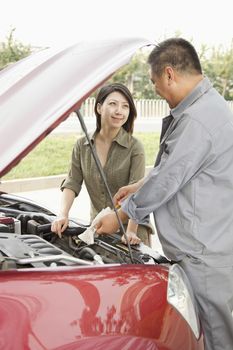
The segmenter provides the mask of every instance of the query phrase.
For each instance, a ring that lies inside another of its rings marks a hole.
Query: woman
[[[97,96],[94,109],[96,117],[96,131],[89,137],[95,146],[96,151],[106,177],[112,196],[123,186],[136,182],[144,176],[145,168],[145,156],[143,146],[137,139],[132,136],[134,121],[137,114],[133,98],[127,87],[122,84],[114,83],[102,87]],[[81,189],[82,183],[84,181],[91,200],[91,221],[103,208],[112,207],[111,202],[104,184],[100,177],[97,167],[94,160],[88,143],[86,137],[81,137],[77,142],[73,149],[70,171],[67,177],[62,184],[61,188],[63,192],[62,197],[60,212],[58,216],[52,225],[52,231],[60,235],[65,230],[68,224],[68,219],[69,211],[75,198],[79,193]],[[151,233],[150,226],[139,225],[137,234],[134,232],[137,227],[131,221],[128,228],[127,235],[131,244],[137,244],[142,240],[145,244],[149,245],[149,232]]]

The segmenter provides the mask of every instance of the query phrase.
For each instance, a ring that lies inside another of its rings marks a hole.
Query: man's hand
[[[114,196],[113,201],[114,199],[114,205],[118,205],[131,194],[136,192],[141,185],[141,180],[136,183],[121,187],[118,191]]]
[[[107,214],[100,219],[96,224],[95,227],[97,235],[98,234],[112,234],[118,231],[119,227],[119,225],[115,212],[114,212]]]
[[[115,212],[110,212],[112,213],[107,214],[100,219],[98,221],[95,226],[96,232],[98,234],[112,234],[118,231],[119,227],[119,223],[116,215]],[[120,209],[119,208],[118,213],[120,219],[123,223],[127,221],[128,217],[127,214],[122,211],[122,209]]]
[[[53,222],[51,226],[51,231],[57,234],[61,239],[62,234],[67,227],[69,222],[69,220],[67,216],[58,216]]]

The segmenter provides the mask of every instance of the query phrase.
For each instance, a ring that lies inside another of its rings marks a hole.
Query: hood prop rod
[[[109,188],[103,169],[100,162],[94,146],[88,134],[88,132],[81,113],[79,109],[75,110],[75,112],[77,115],[82,129],[87,139],[91,149],[91,152],[93,156],[97,166],[99,172],[107,190],[110,199],[112,204],[113,209],[117,217],[118,222],[120,227],[120,231],[124,236],[127,243],[127,246],[129,251],[130,259],[133,264],[135,263],[133,258],[132,249],[129,243],[128,238],[126,234],[125,229],[120,218],[117,210],[114,204],[112,195]]]

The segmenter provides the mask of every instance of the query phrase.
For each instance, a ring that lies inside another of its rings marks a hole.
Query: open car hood
[[[139,48],[152,44],[147,39],[139,38],[132,38],[128,39],[115,39],[103,41],[82,42],[61,50],[45,49],[30,56],[4,69],[0,73],[0,158],[0,178],[4,175],[46,136],[56,127],[69,116],[72,111],[80,107],[82,102],[100,85],[122,66],[130,61],[131,57]]]

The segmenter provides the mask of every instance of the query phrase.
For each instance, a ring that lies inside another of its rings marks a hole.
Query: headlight
[[[183,269],[178,265],[174,263],[169,270],[168,286],[167,293],[167,299],[170,304],[178,311],[187,322],[191,328],[197,340],[200,336],[200,324],[196,304],[194,296],[192,290],[192,288],[186,275]]]

